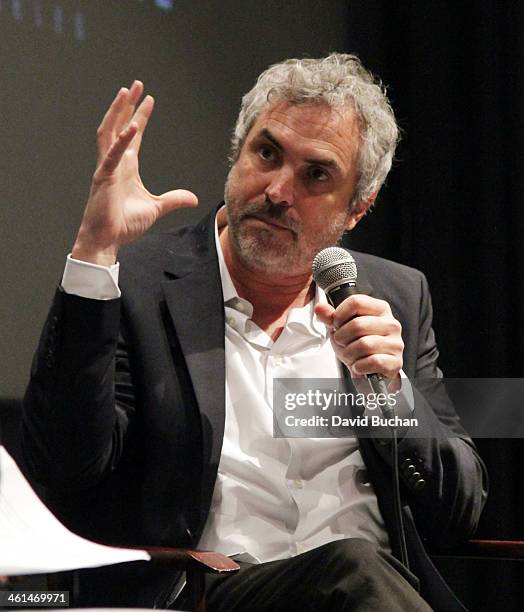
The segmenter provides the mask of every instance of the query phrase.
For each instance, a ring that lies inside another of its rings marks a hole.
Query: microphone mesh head
[[[354,259],[350,253],[344,249],[339,247],[328,247],[319,252],[315,257],[313,261],[312,268],[313,279],[324,291],[328,292],[332,288],[347,283],[356,284],[357,278],[357,268]]]

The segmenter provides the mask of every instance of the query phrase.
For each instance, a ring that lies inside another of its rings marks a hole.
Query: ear
[[[368,198],[358,203],[349,214],[346,223],[345,230],[349,231],[353,229],[367,212],[373,204],[379,192],[375,192]]]

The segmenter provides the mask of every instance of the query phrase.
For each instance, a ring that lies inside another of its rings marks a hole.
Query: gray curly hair
[[[257,118],[267,105],[276,101],[288,101],[293,104],[310,103],[326,103],[333,108],[349,107],[356,111],[360,124],[359,176],[355,193],[350,204],[350,208],[370,198],[379,191],[391,167],[396,146],[399,139],[399,132],[394,115],[382,83],[363,67],[358,57],[349,54],[333,53],[326,57],[318,59],[290,59],[271,66],[260,75],[255,85],[242,99],[241,109],[233,133],[231,144],[230,161],[233,165],[237,160],[246,137]]]

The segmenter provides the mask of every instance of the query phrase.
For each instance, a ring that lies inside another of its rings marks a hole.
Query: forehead
[[[262,137],[266,130],[278,140],[282,147],[294,150],[304,150],[304,154],[325,152],[326,155],[336,156],[339,162],[353,163],[358,154],[360,139],[360,131],[358,118],[354,110],[333,108],[324,103],[305,103],[295,104],[285,101],[280,101],[269,105],[262,111],[253,125],[248,135],[247,141]]]

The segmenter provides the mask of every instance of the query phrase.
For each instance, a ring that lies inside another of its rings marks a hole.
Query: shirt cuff
[[[90,299],[105,300],[117,299],[122,295],[118,285],[119,273],[119,262],[108,267],[74,259],[68,254],[61,284],[63,290],[67,293]]]

